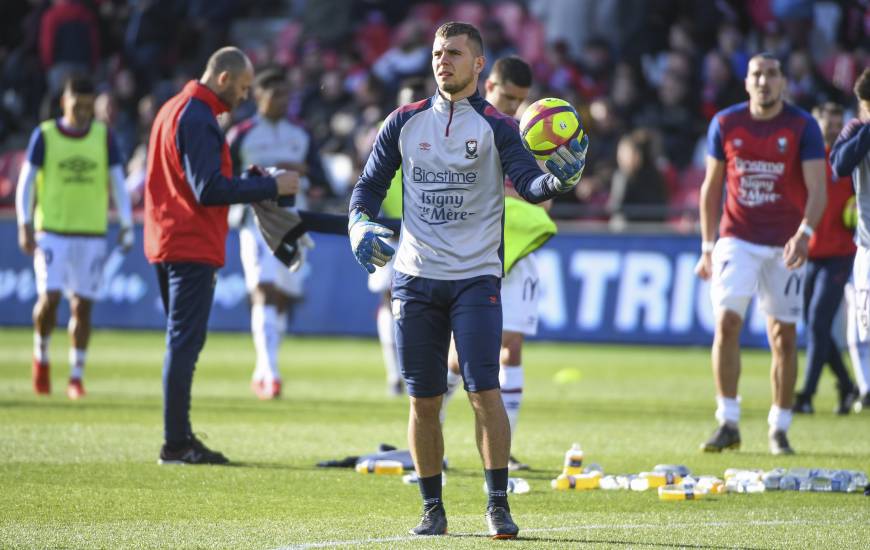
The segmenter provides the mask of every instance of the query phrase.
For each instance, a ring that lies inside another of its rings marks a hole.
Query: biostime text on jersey
[[[740,176],[740,187],[737,199],[742,205],[749,207],[756,207],[764,204],[777,202],[780,198],[781,194],[774,192],[776,181],[785,172],[785,163],[756,160],[746,160],[736,157],[734,161],[734,167]]]

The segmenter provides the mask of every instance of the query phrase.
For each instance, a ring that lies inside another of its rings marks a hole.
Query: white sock
[[[461,375],[455,373],[448,368],[447,375],[447,391],[443,397],[441,409],[439,413],[439,419],[441,424],[443,425],[446,419],[446,409],[448,404],[451,400],[456,391],[460,386],[463,380]]]
[[[49,348],[51,335],[42,336],[38,332],[34,332],[34,357],[38,363],[45,364],[49,362]]]
[[[273,305],[253,304],[251,315],[251,327],[257,359],[254,380],[262,380],[268,382],[280,379],[277,362],[278,349],[280,344],[280,338],[277,308]]]
[[[791,425],[792,417],[792,409],[784,409],[772,404],[769,412],[768,419],[768,423],[771,430],[783,431],[787,431]]]
[[[507,365],[501,365],[499,373],[499,380],[501,388],[501,396],[509,419],[512,436],[515,432],[518,419],[523,395],[524,373],[522,365],[511,366]]]
[[[394,333],[394,326],[395,320],[389,306],[382,303],[378,309],[376,319],[377,329],[382,351],[387,382],[391,386],[399,382],[401,375],[399,371],[398,361]]]
[[[83,371],[85,364],[87,351],[85,349],[69,348],[68,358],[70,366],[70,378],[81,380],[83,376]]]
[[[861,342],[859,337],[856,317],[857,313],[853,309],[853,299],[847,301],[849,306],[847,317],[847,340],[851,364],[859,391],[862,396],[866,394],[870,389],[870,342]]]
[[[739,423],[740,417],[740,397],[732,398],[717,396],[717,408],[715,414],[716,419],[721,424],[727,423],[736,427]]]

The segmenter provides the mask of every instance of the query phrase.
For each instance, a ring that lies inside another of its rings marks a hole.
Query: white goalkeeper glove
[[[556,177],[557,181],[555,188],[558,192],[563,193],[573,188],[580,181],[585,165],[585,160],[589,142],[588,135],[584,132],[581,140],[575,139],[561,146],[551,154],[545,164],[550,173]]]
[[[348,230],[352,250],[359,264],[371,274],[375,272],[376,267],[383,267],[395,253],[394,249],[378,237],[389,237],[393,236],[393,231],[382,225],[372,222],[368,216],[362,212],[356,211],[350,215]]]

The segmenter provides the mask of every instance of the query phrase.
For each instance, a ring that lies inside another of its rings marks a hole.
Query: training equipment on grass
[[[355,469],[358,473],[386,475],[399,475],[403,474],[404,470],[402,462],[395,460],[375,460],[369,459],[357,463]]]
[[[561,99],[555,98],[545,98],[535,102],[526,109],[520,121],[520,130],[524,146],[539,160],[545,160],[561,146],[573,139],[581,140],[584,132],[581,120],[577,112],[571,104]]]

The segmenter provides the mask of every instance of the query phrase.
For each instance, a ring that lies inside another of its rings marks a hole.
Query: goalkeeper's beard
[[[461,91],[467,87],[472,81],[474,77],[469,77],[463,81],[451,84],[446,82],[442,84],[441,90],[446,93],[450,94],[454,94]]]

